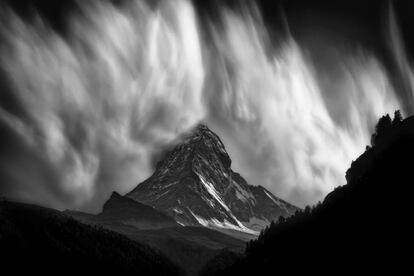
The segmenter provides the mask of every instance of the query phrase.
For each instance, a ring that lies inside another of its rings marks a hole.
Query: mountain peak
[[[193,136],[199,139],[196,149],[199,154],[203,155],[207,155],[214,154],[219,158],[225,168],[230,168],[231,164],[231,160],[227,152],[223,143],[217,134],[210,130],[207,126],[203,124],[198,124],[193,131]]]
[[[183,140],[160,161],[153,175],[138,186],[126,196],[163,211],[172,217],[182,225],[201,225],[213,228],[224,228],[252,233],[256,233],[271,222],[281,216],[290,216],[297,208],[281,200],[262,187],[251,186],[238,174],[231,170],[231,160],[219,136],[209,129],[206,125],[200,124],[187,134]]]
[[[230,168],[231,164],[231,160],[225,149],[224,145],[218,136],[204,124],[199,124],[187,133],[179,144],[166,154],[164,159],[159,161],[157,164],[155,173],[168,174],[169,172],[186,171],[193,171],[200,161],[200,159],[208,160],[219,160],[225,168]]]
[[[203,124],[198,124],[189,132],[190,136],[189,134],[190,139],[198,138],[201,139],[211,139],[218,143],[224,148],[224,146],[217,134],[212,131],[207,125]]]
[[[190,142],[198,140],[212,140],[216,143],[217,143],[221,144],[219,145],[224,147],[224,146],[217,134],[214,133],[207,125],[200,123],[187,132],[187,133],[184,137],[183,141],[181,144]]]
[[[200,133],[207,132],[211,132],[211,131],[208,127],[208,126],[202,123],[199,124],[194,128],[194,132],[198,132]]]

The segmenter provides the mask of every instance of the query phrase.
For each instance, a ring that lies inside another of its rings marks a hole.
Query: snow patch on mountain
[[[194,212],[189,209],[189,210],[192,215],[197,221],[200,225],[207,227],[208,227],[208,220],[206,220],[195,214],[194,213]]]
[[[218,200],[217,201],[226,211],[231,212],[229,208],[224,202],[221,198],[216,190],[212,184],[208,181],[200,174],[197,172],[195,172],[204,186],[206,188],[210,195],[212,195],[214,199]]]
[[[126,195],[137,201],[151,206],[168,214],[181,224],[188,226],[202,226],[214,228],[229,229],[255,234],[268,225],[271,221],[276,220],[281,216],[285,217],[294,213],[297,208],[278,198],[260,186],[249,185],[242,176],[231,169],[231,161],[219,137],[206,126],[200,125],[183,138],[182,142],[164,155],[164,159],[158,162],[154,174]]]
[[[183,214],[183,211],[181,209],[177,208],[173,208],[173,211],[178,214]]]
[[[259,231],[264,228],[271,223],[266,219],[262,219],[255,217],[251,217],[248,222],[243,222],[244,226],[250,229]]]
[[[279,201],[278,203],[266,190],[264,190],[265,194],[275,203],[279,205]]]
[[[214,228],[218,228],[229,229],[247,233],[255,235],[259,235],[259,232],[248,228],[239,222],[241,226],[237,226],[231,223],[225,219],[222,222],[215,218],[207,219],[205,219],[200,216],[196,215],[193,211],[189,210],[192,215],[197,221],[199,224],[205,227]]]
[[[265,194],[276,204],[281,208],[287,211],[288,211],[288,209],[286,205],[287,204],[279,200],[270,194],[264,189]]]
[[[236,187],[236,196],[237,198],[245,203],[246,203],[249,201],[253,204],[255,204],[255,200],[253,195],[249,192],[242,188],[237,182],[233,181],[232,180],[232,184]]]
[[[199,173],[195,172],[199,178],[201,182],[205,187],[209,193],[213,198],[217,200],[222,207],[226,210],[228,215],[238,224],[236,225],[231,223],[225,219],[222,222],[215,218],[211,218],[207,220],[197,217],[192,213],[199,222],[199,223],[203,225],[200,221],[208,225],[212,225],[218,227],[232,229],[244,232],[253,234],[257,234],[257,231],[255,231],[246,227],[237,219],[223,200],[217,191],[212,184],[208,181]]]

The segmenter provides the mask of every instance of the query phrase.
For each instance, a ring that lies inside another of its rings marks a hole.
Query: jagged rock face
[[[219,137],[204,125],[199,125],[178,145],[164,159],[159,162],[153,175],[135,188],[127,196],[135,200],[154,207],[167,213],[182,225],[201,225],[214,228],[227,228],[254,233],[262,228],[280,216],[290,216],[297,208],[278,198],[262,187],[249,185],[240,175],[231,170],[231,160],[226,151],[224,146]]]

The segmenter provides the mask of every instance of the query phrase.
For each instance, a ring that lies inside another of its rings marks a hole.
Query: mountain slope
[[[413,211],[412,198],[413,191],[414,131],[414,118],[412,117],[400,122],[396,122],[384,133],[380,133],[381,139],[377,139],[374,147],[370,148],[355,161],[347,172],[347,185],[338,188],[326,196],[323,202],[312,209],[308,208],[285,220],[281,220],[262,233],[257,240],[249,244],[243,257],[227,268],[222,268],[220,264],[207,264],[209,268],[216,268],[216,275],[236,275],[254,273],[259,274],[275,269],[275,263],[279,273],[287,272],[295,274],[306,268],[307,273],[322,273],[350,275],[355,274],[386,274],[399,275],[412,269],[409,251],[411,250],[413,228],[411,220]]]
[[[217,229],[231,229],[248,233],[256,234],[273,220],[277,220],[279,216],[288,216],[294,213],[298,209],[292,205],[276,197],[264,188],[259,186],[251,186],[238,174],[231,170],[231,160],[218,136],[204,125],[199,125],[178,145],[159,162],[153,175],[135,188],[127,196],[139,202],[150,205],[157,209],[165,212],[182,225],[200,225]]]
[[[138,202],[126,197],[124,197],[115,192],[113,192],[109,200],[104,204],[102,212],[98,215],[94,215],[80,212],[66,211],[66,213],[86,223],[93,223],[101,225],[112,224],[115,222],[118,224],[129,225],[141,230],[165,228],[166,227],[173,227],[178,226],[174,219],[163,213],[151,207]]]
[[[105,204],[101,213],[96,215],[71,211],[66,211],[66,213],[84,223],[94,225],[98,225],[110,230],[117,232],[131,239],[150,246],[160,251],[174,263],[181,268],[186,275],[196,275],[201,267],[205,265],[207,261],[215,256],[223,249],[241,253],[245,247],[245,242],[241,240],[213,230],[202,227],[184,227],[178,224],[169,216],[151,207],[135,201],[127,197],[122,196],[114,192]]]
[[[71,275],[88,273],[99,274],[113,273],[119,275],[135,274],[144,275],[177,275],[182,272],[165,257],[156,252],[149,247],[133,241],[117,233],[100,228],[79,223],[70,217],[54,210],[26,204],[17,203],[1,200],[0,205],[0,256],[2,273],[11,272],[24,275],[34,274],[45,275]]]
[[[138,230],[130,226],[112,224],[114,225],[106,225],[107,228],[122,234],[141,243],[147,244],[161,252],[185,271],[186,275],[198,275],[200,270],[209,260],[213,258],[223,250],[240,254],[244,251],[246,243],[233,237],[217,231],[203,227],[177,227],[152,230]]]

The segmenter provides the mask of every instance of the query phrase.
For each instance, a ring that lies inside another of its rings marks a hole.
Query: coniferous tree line
[[[388,114],[380,118],[372,136],[372,145],[354,162],[346,173],[347,184],[339,187],[326,196],[324,200],[312,207],[308,206],[287,219],[282,217],[261,232],[258,238],[248,243],[244,255],[240,257],[235,257],[224,267],[210,262],[214,275],[264,275],[273,270],[274,274],[302,272],[324,274],[387,273],[397,274],[410,266],[410,258],[405,252],[410,249],[413,228],[409,218],[412,214],[411,195],[413,194],[412,167],[414,163],[414,117],[403,120],[400,112],[396,111],[392,120]],[[226,259],[222,255],[220,259]]]

